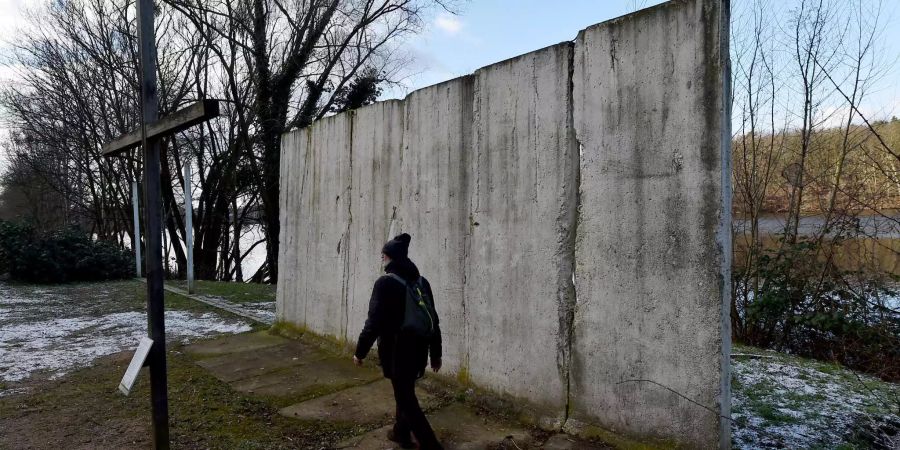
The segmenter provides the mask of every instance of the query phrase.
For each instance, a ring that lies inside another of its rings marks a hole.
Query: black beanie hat
[[[393,260],[397,260],[406,259],[408,256],[408,248],[411,241],[411,235],[404,233],[395,237],[383,246],[382,253],[386,255]]]

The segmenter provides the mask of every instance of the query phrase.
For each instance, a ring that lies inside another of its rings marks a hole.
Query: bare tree
[[[291,128],[305,126],[324,115],[373,102],[382,83],[392,83],[407,59],[397,48],[401,38],[421,28],[423,12],[443,2],[420,0],[243,0],[236,3],[222,0],[172,0],[159,6],[157,19],[158,71],[163,115],[199,98],[220,98],[223,102],[223,117],[163,141],[162,195],[168,247],[183,275],[186,259],[183,208],[186,183],[180,175],[185,160],[197,168],[190,182],[197,193],[195,213],[195,271],[198,278],[246,278],[240,267],[249,250],[265,244],[267,257],[264,269],[250,278],[277,280],[279,146],[281,133]],[[51,5],[30,20],[35,30],[17,44],[15,59],[23,68],[20,83],[0,93],[18,141],[12,156],[60,194],[76,219],[88,225],[100,238],[133,242],[130,185],[141,174],[141,161],[133,154],[111,160],[99,156],[101,144],[136,126],[137,112],[135,25],[132,0],[75,0]],[[248,227],[262,225],[266,238],[240,246]]]
[[[744,239],[743,246],[747,249],[742,265],[734,270],[741,282],[733,284],[736,290],[732,296],[731,312],[736,333],[742,334],[744,324],[738,318],[738,303],[743,303],[740,309],[745,309],[747,300],[758,295],[761,281],[756,265],[763,248],[759,224],[773,180],[777,162],[783,159],[785,152],[786,124],[779,121],[777,97],[784,88],[775,67],[776,50],[774,38],[776,29],[767,13],[771,6],[771,1],[758,0],[753,2],[740,14],[735,15],[733,28],[738,31],[733,41],[734,79],[733,107],[738,113],[740,123],[733,147],[736,153],[734,168],[734,186],[741,226],[735,239]]]
[[[170,4],[191,20],[197,29],[203,30],[210,46],[227,45],[240,50],[240,63],[246,71],[249,101],[242,105],[253,119],[246,125],[252,128],[252,143],[244,148],[255,173],[259,174],[260,201],[264,212],[267,258],[266,263],[267,277],[273,281],[277,280],[277,262],[279,230],[279,164],[281,134],[291,128],[305,126],[328,113],[348,84],[366,67],[374,67],[377,73],[385,73],[395,59],[395,45],[402,37],[421,29],[423,12],[439,2],[419,0],[246,0],[236,3],[220,0],[170,0]]]
[[[871,123],[860,110],[893,62],[881,57],[880,38],[883,32],[882,3],[875,1],[798,0],[785,10],[787,20],[780,23],[776,10],[782,3],[760,0],[745,4],[735,16],[734,63],[734,107],[740,120],[733,147],[736,220],[734,298],[731,313],[735,338],[757,345],[787,349],[811,356],[834,360],[890,378],[900,377],[900,342],[897,338],[900,312],[884,303],[885,275],[879,265],[880,253],[899,250],[886,247],[863,215],[873,213],[897,224],[887,208],[896,205],[897,155],[883,133],[890,130],[890,123]],[[765,213],[783,213],[786,219],[780,229],[762,225]]]

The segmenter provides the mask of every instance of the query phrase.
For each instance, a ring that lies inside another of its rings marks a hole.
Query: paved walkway
[[[362,368],[355,367],[348,357],[332,353],[311,343],[274,336],[265,331],[224,337],[191,345],[186,350],[197,359],[198,364],[238,391],[264,399],[279,407],[282,415],[300,420],[317,420],[339,424],[352,424],[359,434],[337,444],[335,448],[378,450],[394,448],[385,436],[393,418],[394,406],[390,383],[382,378],[380,371],[370,364]],[[437,434],[447,449],[524,449],[528,448],[565,449],[599,449],[607,447],[577,441],[565,435],[552,435],[482,414],[470,407],[453,399],[449,389],[435,381],[426,379],[418,387],[420,400]]]
[[[219,297],[205,295],[191,294],[184,290],[169,284],[164,283],[165,290],[231,313],[264,325],[272,325],[274,322],[274,303],[255,303],[239,304],[231,302]],[[146,278],[136,278],[136,280],[141,282],[146,283]],[[259,305],[266,305],[267,308],[260,309]],[[267,305],[271,305],[270,310]]]

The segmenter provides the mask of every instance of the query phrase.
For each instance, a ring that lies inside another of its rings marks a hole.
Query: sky
[[[564,41],[574,40],[579,30],[596,23],[611,19],[661,2],[657,0],[457,0],[460,7],[457,15],[439,11],[426,18],[427,22],[423,32],[408,39],[402,47],[414,57],[414,63],[409,69],[410,76],[403,80],[403,86],[386,89],[381,98],[402,98],[410,91],[474,72],[479,68],[512,57]],[[882,41],[886,60],[898,61],[893,72],[888,74],[871,96],[866,109],[879,118],[889,118],[893,115],[900,116],[900,14],[900,0],[859,0],[866,2],[881,1],[885,8],[886,19]],[[13,76],[10,68],[3,66],[4,53],[8,51],[8,43],[15,40],[15,28],[21,24],[24,9],[45,3],[50,0],[0,0],[0,83],[7,82]],[[0,118],[0,135],[4,128],[2,116]],[[734,5],[746,0],[732,0]]]
[[[468,74],[493,63],[564,41],[574,40],[580,29],[663,2],[659,0],[575,0],[559,1],[537,0],[472,0],[462,4],[459,14],[440,13],[431,18],[423,34],[409,41],[408,48],[416,58],[416,74],[404,80],[405,87],[386,90],[381,98],[402,98],[410,91]],[[862,109],[870,119],[888,119],[892,116],[900,116],[900,0],[857,0],[873,4],[881,1],[883,9],[883,33],[881,41],[884,59],[895,62],[893,71],[885,75],[870,94]],[[733,14],[738,14],[740,6],[749,0],[732,0]],[[836,114],[825,126],[837,125],[842,120]]]
[[[649,0],[574,0],[560,1],[538,0],[471,0],[460,4],[460,14],[440,13],[431,18],[424,34],[410,40],[408,49],[416,59],[419,73],[404,81],[410,91],[471,73],[484,66],[561,42],[575,40],[578,31],[591,25],[629,13],[646,6],[650,6],[662,2]],[[403,89],[394,89],[384,93],[384,98],[403,97]]]
[[[459,14],[440,12],[428,17],[424,32],[408,40],[403,47],[413,55],[415,61],[409,71],[412,75],[403,80],[404,86],[387,89],[381,99],[404,97],[410,91],[474,72],[478,68],[521,54],[561,42],[573,40],[581,28],[661,2],[657,0],[569,0],[565,1],[533,0],[460,0]],[[11,68],[3,66],[4,55],[9,49],[9,42],[15,41],[15,29],[23,24],[24,10],[43,4],[49,0],[0,0],[0,83],[8,82],[16,76]],[[4,119],[0,116],[0,139],[4,133]],[[0,169],[3,165],[3,155],[0,155]]]

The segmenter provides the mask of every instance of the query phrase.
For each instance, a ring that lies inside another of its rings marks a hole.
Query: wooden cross
[[[150,373],[153,436],[154,448],[169,449],[168,412],[163,283],[164,279],[161,242],[160,139],[217,116],[219,112],[218,102],[213,100],[203,100],[158,120],[158,102],[156,68],[156,54],[153,0],[137,0],[137,16],[139,27],[139,49],[141,78],[142,120],[140,128],[126,134],[105,145],[102,150],[103,156],[115,156],[128,149],[141,145],[143,149],[146,252],[145,256],[149,337],[153,343],[146,360]],[[139,236],[135,236],[135,246],[139,246]]]

